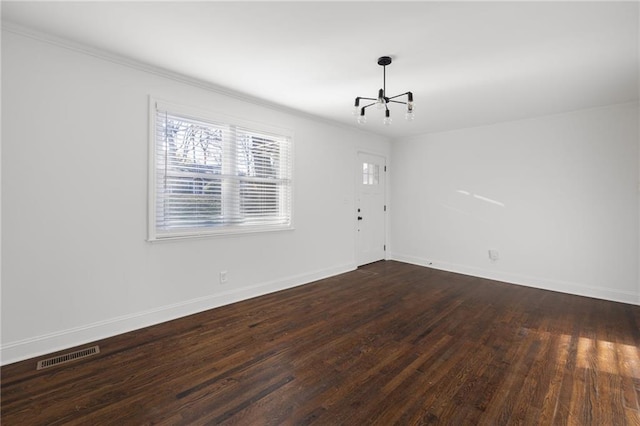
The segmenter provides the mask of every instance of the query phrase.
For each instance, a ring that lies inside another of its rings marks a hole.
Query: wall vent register
[[[81,359],[100,353],[99,346],[96,345],[91,347],[54,357],[39,361],[35,369],[40,370],[62,364]]]

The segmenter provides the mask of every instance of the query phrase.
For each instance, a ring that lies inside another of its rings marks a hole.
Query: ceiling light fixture
[[[379,109],[385,108],[385,116],[383,120],[383,124],[390,125],[392,120],[390,116],[390,111],[388,107],[388,103],[397,103],[407,105],[405,117],[408,121],[412,121],[414,118],[414,105],[412,92],[408,92],[398,95],[390,97],[386,97],[386,66],[392,63],[392,57],[384,56],[378,59],[377,64],[383,67],[383,88],[378,90],[378,98],[358,97],[355,98],[354,110],[353,114],[357,116],[358,123],[362,124],[366,123],[365,109],[376,104],[378,110]],[[373,102],[361,107],[359,102],[362,100],[369,100]],[[396,100],[395,99],[407,95],[407,102]]]

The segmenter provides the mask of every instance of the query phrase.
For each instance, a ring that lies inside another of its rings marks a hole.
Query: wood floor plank
[[[36,372],[38,358],[1,367],[1,415],[2,425],[147,424],[184,425],[226,424],[243,425],[321,425],[462,424],[485,425],[529,424],[560,425],[640,425],[640,307],[528,288],[386,260],[365,266],[355,271],[99,341],[99,355]]]
[[[549,375],[549,379],[546,388],[542,388],[545,392],[544,398],[540,406],[540,424],[565,424],[568,417],[568,407],[562,401],[561,395],[564,373],[566,367],[569,354],[570,336],[563,334],[554,334],[552,338],[553,340],[553,349],[549,351],[549,355],[545,361]]]

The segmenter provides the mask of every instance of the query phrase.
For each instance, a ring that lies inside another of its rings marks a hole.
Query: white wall
[[[420,136],[394,142],[392,160],[390,258],[462,273],[559,291],[639,304],[638,271],[639,254],[638,243],[638,106],[628,104]],[[500,259],[492,263],[488,256],[488,249],[498,250]]]
[[[57,350],[253,296],[307,282],[355,268],[354,209],[356,152],[362,149],[389,155],[387,139],[332,125],[227,96],[151,72],[135,68],[4,30],[2,36],[2,358],[3,364]],[[154,243],[146,242],[147,192],[148,95],[294,130],[295,137],[294,212],[295,231]],[[228,285],[219,285],[219,271],[228,270]]]
[[[640,304],[638,165],[638,106],[624,105],[414,137],[389,144],[385,139],[248,102],[177,80],[4,30],[2,36],[2,363],[8,363],[353,269],[355,265],[354,208],[356,152],[362,150],[390,156],[390,217],[389,238],[390,258],[516,283]],[[295,132],[295,231],[157,243],[146,243],[147,195],[148,95],[290,129]],[[489,248],[499,250],[500,260],[491,263],[486,255]],[[229,284],[218,285],[219,271],[229,270]]]

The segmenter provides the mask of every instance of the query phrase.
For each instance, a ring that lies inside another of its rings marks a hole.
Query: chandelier
[[[383,125],[390,125],[392,120],[391,119],[389,107],[389,103],[395,103],[402,104],[407,106],[405,117],[408,121],[412,121],[414,118],[414,109],[413,96],[412,92],[403,93],[395,96],[389,97],[386,96],[386,66],[392,63],[392,57],[384,56],[378,59],[377,64],[383,67],[383,88],[379,89],[377,98],[359,97],[355,98],[354,110],[353,114],[357,116],[357,122],[361,124],[366,123],[365,109],[376,104],[377,109],[385,109],[385,116],[383,120]],[[361,107],[360,102],[361,100],[370,101],[374,101]],[[407,102],[396,100],[396,99],[407,95]]]

